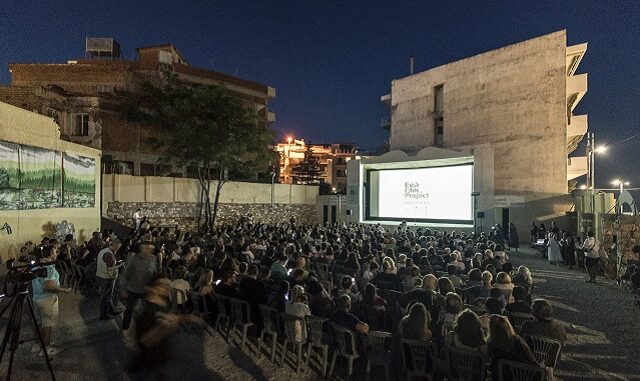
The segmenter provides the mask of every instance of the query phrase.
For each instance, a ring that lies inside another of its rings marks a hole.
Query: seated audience
[[[467,309],[462,312],[456,317],[452,331],[447,334],[444,345],[445,349],[445,353],[450,348],[460,348],[468,350],[481,352],[483,354],[487,354],[487,341],[480,321],[477,315],[473,312]]]
[[[343,295],[338,297],[334,300],[336,307],[336,311],[330,316],[330,321],[352,331],[364,334],[368,333],[369,329],[369,326],[361,321],[354,315],[350,312],[351,308],[351,300],[348,295]]]
[[[537,364],[534,356],[531,350],[526,343],[520,336],[516,334],[512,326],[506,317],[498,315],[492,315],[490,322],[490,333],[488,341],[488,351],[490,359],[490,372],[494,381],[499,380],[498,375],[498,362],[501,360],[507,360],[530,364]]]
[[[415,303],[411,307],[408,314],[400,320],[399,328],[399,332],[402,339],[426,341],[432,341],[432,333],[430,329],[431,321],[431,316],[423,304],[419,303]]]
[[[506,305],[505,310],[510,313],[531,313],[531,307],[526,301],[526,296],[525,289],[519,286],[515,286],[513,289],[513,298],[515,301]]]
[[[533,301],[532,309],[532,313],[536,320],[524,322],[520,332],[522,337],[531,336],[540,336],[552,338],[561,341],[563,344],[567,339],[566,331],[563,325],[552,317],[553,310],[551,305],[546,299],[537,299]]]

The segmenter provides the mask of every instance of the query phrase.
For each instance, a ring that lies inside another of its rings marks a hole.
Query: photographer
[[[44,343],[47,348],[47,354],[50,355],[57,353],[57,349],[51,345],[51,340],[53,328],[56,324],[58,316],[58,298],[57,293],[63,292],[68,293],[72,289],[60,287],[59,274],[53,264],[44,267],[47,271],[47,276],[43,278],[37,277],[32,280],[33,300],[41,334]],[[47,246],[43,248],[40,263],[45,263],[54,261],[58,251],[52,246]],[[38,351],[41,346],[36,343],[32,349],[32,353]]]

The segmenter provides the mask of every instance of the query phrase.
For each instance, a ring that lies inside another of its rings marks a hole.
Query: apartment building
[[[166,44],[136,48],[136,60],[121,60],[119,43],[111,38],[86,38],[84,58],[61,63],[10,63],[11,81],[10,86],[0,86],[0,101],[55,118],[60,127],[62,139],[103,150],[102,167],[104,173],[118,173],[140,175],[155,175],[188,176],[188,169],[156,162],[161,155],[147,143],[157,132],[150,126],[135,124],[124,120],[117,110],[118,92],[131,89],[140,80],[159,80],[167,70],[185,81],[203,84],[224,86],[256,111],[261,125],[266,127],[275,120],[275,114],[269,110],[269,103],[275,96],[275,89],[269,86],[212,70],[192,66],[173,44]]]
[[[347,162],[353,159],[355,159],[358,151],[356,145],[351,143],[334,143],[330,144],[311,144],[311,149],[318,162],[321,172],[321,182],[330,185],[332,193],[345,193],[347,182]],[[291,184],[296,183],[295,176],[292,171],[304,158],[308,146],[303,139],[295,139],[289,136],[286,142],[278,143],[275,148],[280,157],[279,183]]]

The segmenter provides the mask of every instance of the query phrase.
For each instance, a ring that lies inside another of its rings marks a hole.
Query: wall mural
[[[95,203],[95,160],[93,159],[69,153],[64,153],[64,207],[81,208],[94,207]]]
[[[85,157],[70,153],[63,153],[47,149],[0,141],[0,210],[44,209],[61,207],[80,208],[95,207],[95,159]]]

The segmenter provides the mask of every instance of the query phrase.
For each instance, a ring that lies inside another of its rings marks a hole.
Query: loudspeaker
[[[346,215],[350,216],[351,215],[353,214],[353,211],[351,210],[346,210]]]
[[[477,218],[481,219],[485,218],[485,212],[477,212]]]

